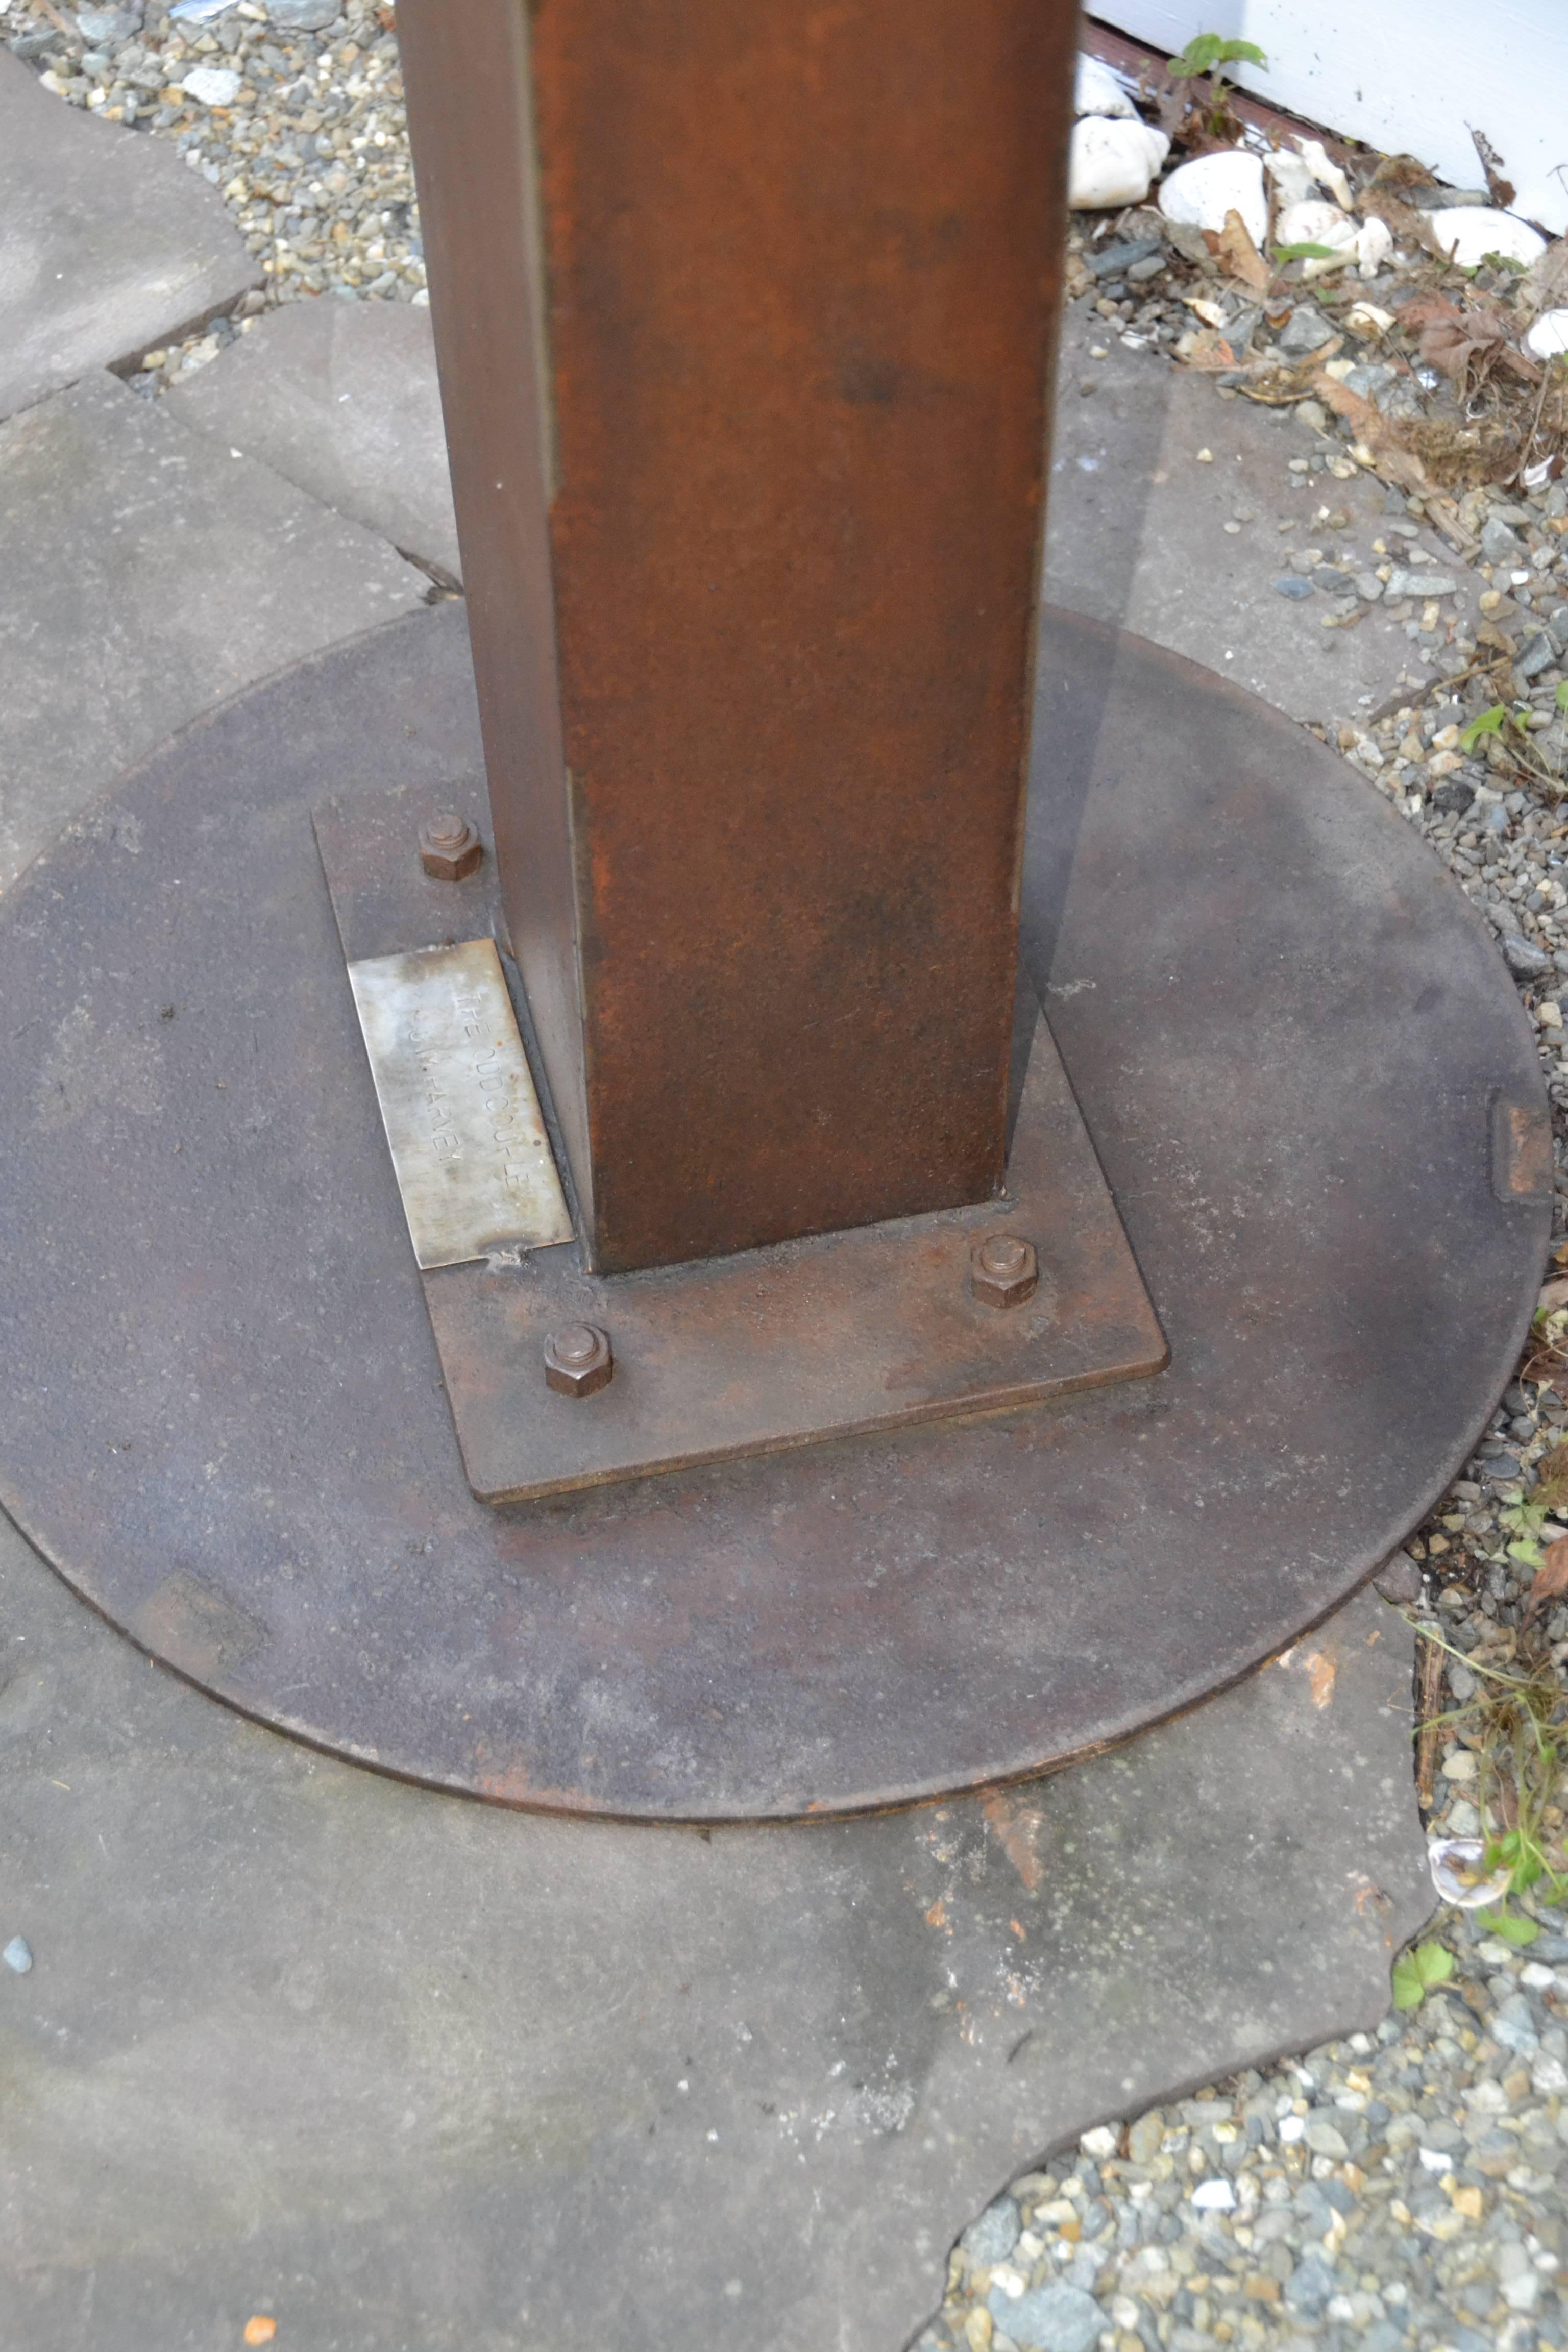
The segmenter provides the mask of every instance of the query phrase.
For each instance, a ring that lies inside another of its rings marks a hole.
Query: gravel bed
[[[1455,1975],[1415,2011],[1261,2073],[1250,2072],[1168,2107],[1091,2130],[1047,2169],[1024,2176],[965,2231],[951,2260],[944,2311],[918,2341],[927,2352],[1213,2352],[1215,2346],[1436,2352],[1520,2352],[1563,2343],[1561,2184],[1568,2166],[1568,1922],[1553,1914],[1533,1948],[1521,1954],[1463,1918],[1452,1924]]]
[[[173,18],[165,0],[58,13],[66,31],[34,0],[12,0],[0,17],[13,51],[33,63],[45,85],[66,101],[170,142],[221,194],[267,281],[237,311],[175,346],[149,353],[132,384],[152,394],[208,362],[262,310],[278,301],[325,294],[349,299],[427,300],[392,6],[329,0],[241,0],[205,23]]]
[[[1537,1907],[1538,1940],[1518,1951],[1457,1911],[1433,1929],[1458,1963],[1451,1981],[1378,2029],[1085,2136],[1079,2147],[1020,2180],[966,2231],[951,2261],[948,2298],[920,2352],[1267,2352],[1277,2345],[1342,2352],[1528,2352],[1565,2344],[1559,2271],[1568,2147],[1568,1920]],[[1568,649],[1568,487],[1384,494],[1382,526],[1353,525],[1336,490],[1367,468],[1351,431],[1310,396],[1293,403],[1310,441],[1276,516],[1238,509],[1228,530],[1279,533],[1278,593],[1300,605],[1302,629],[1352,626],[1375,604],[1403,624],[1411,649],[1400,688],[1381,711],[1350,713],[1325,732],[1443,858],[1497,936],[1536,1032],[1553,1109],[1557,1237],[1568,1231],[1568,713],[1557,705]],[[243,0],[205,24],[174,21],[163,1],[86,11],[65,31],[38,0],[7,0],[0,27],[61,99],[170,142],[221,192],[267,281],[234,315],[146,361],[132,381],[151,396],[206,363],[270,303],[310,298],[426,300],[392,8],[322,0]],[[1392,305],[1411,272],[1303,296],[1269,317],[1222,276],[1200,240],[1147,209],[1073,228],[1068,291],[1126,346],[1168,361],[1192,347],[1195,298],[1233,348],[1298,362],[1342,333],[1354,299]],[[1533,1570],[1510,1550],[1548,1454],[1568,1433],[1568,1397],[1542,1378],[1515,1383],[1464,1475],[1407,1548],[1407,1592],[1445,1643],[1478,1664],[1510,1658]],[[1489,1826],[1468,1735],[1449,1738],[1433,1781],[1432,1833],[1469,1836]],[[1352,332],[1350,387],[1394,415],[1411,389]],[[1568,1662],[1568,1606],[1545,1622],[1551,1662]],[[1444,1704],[1468,1702],[1476,1676],[1451,1657]],[[1502,730],[1468,738],[1466,729],[1501,700],[1514,716]],[[1479,620],[1467,620],[1464,593],[1480,572]],[[1543,1543],[1568,1533],[1564,1517],[1531,1528]],[[1215,399],[1241,396],[1220,374]]]

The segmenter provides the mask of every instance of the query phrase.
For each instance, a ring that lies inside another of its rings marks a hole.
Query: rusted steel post
[[[1053,0],[401,0],[399,17],[497,841],[509,915],[598,1265],[626,1270],[983,1199],[1001,1182],[1047,397],[1058,299],[1076,7]]]

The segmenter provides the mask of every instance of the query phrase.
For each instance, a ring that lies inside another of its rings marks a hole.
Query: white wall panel
[[[1099,0],[1092,13],[1114,27],[1163,50],[1178,51],[1198,32],[1215,31],[1251,40],[1267,53],[1268,69],[1239,68],[1237,79],[1258,96],[1380,150],[1415,153],[1451,184],[1479,187],[1484,182],[1468,126],[1481,130],[1500,155],[1518,193],[1515,209],[1554,234],[1568,230],[1568,0]]]

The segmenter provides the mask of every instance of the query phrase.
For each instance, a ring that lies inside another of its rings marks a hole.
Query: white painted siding
[[[1253,41],[1267,53],[1268,69],[1239,68],[1236,78],[1256,95],[1384,152],[1410,152],[1451,184],[1479,188],[1484,182],[1468,126],[1480,129],[1497,150],[1517,191],[1516,210],[1553,234],[1568,230],[1568,0],[1094,0],[1093,14],[1122,32],[1165,51],[1179,51],[1197,33],[1212,31]]]

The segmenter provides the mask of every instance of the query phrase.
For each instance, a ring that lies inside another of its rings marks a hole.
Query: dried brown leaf
[[[1568,1538],[1552,1543],[1546,1549],[1527,1599],[1525,1610],[1526,1621],[1548,1602],[1568,1592]]]
[[[1239,213],[1233,208],[1226,213],[1216,244],[1217,257],[1224,270],[1257,291],[1265,293],[1271,284],[1273,273],[1258,250]]]
[[[1221,373],[1236,369],[1238,364],[1237,354],[1228,341],[1215,330],[1205,327],[1195,331],[1191,341],[1179,353],[1183,364],[1201,372]]]
[[[1420,360],[1455,379],[1464,376],[1471,359],[1489,341],[1484,332],[1479,336],[1468,331],[1464,316],[1457,307],[1437,294],[1419,295],[1403,308],[1402,323],[1408,329],[1418,330]]]
[[[1503,159],[1484,133],[1473,126],[1468,126],[1484,173],[1491,202],[1498,208],[1507,211],[1514,205],[1517,192],[1514,186],[1502,173]]]
[[[1403,308],[1402,323],[1419,330],[1419,357],[1455,381],[1463,381],[1473,364],[1501,364],[1531,382],[1540,381],[1540,366],[1514,346],[1509,324],[1492,306],[1477,303],[1459,308],[1439,294],[1417,295]]]
[[[1375,405],[1321,370],[1312,379],[1313,389],[1328,405],[1350,423],[1353,432],[1372,455],[1374,469],[1384,480],[1409,490],[1424,489],[1427,476],[1420,459],[1405,445],[1397,425],[1384,416]]]
[[[1366,185],[1366,192],[1391,192],[1395,194],[1404,189],[1426,187],[1432,184],[1432,168],[1418,158],[1406,152],[1381,156]]]
[[[1379,188],[1375,182],[1362,190],[1357,199],[1357,210],[1366,218],[1381,218],[1397,241],[1407,245],[1429,242],[1425,227],[1426,216],[1404,203],[1395,191]]]

